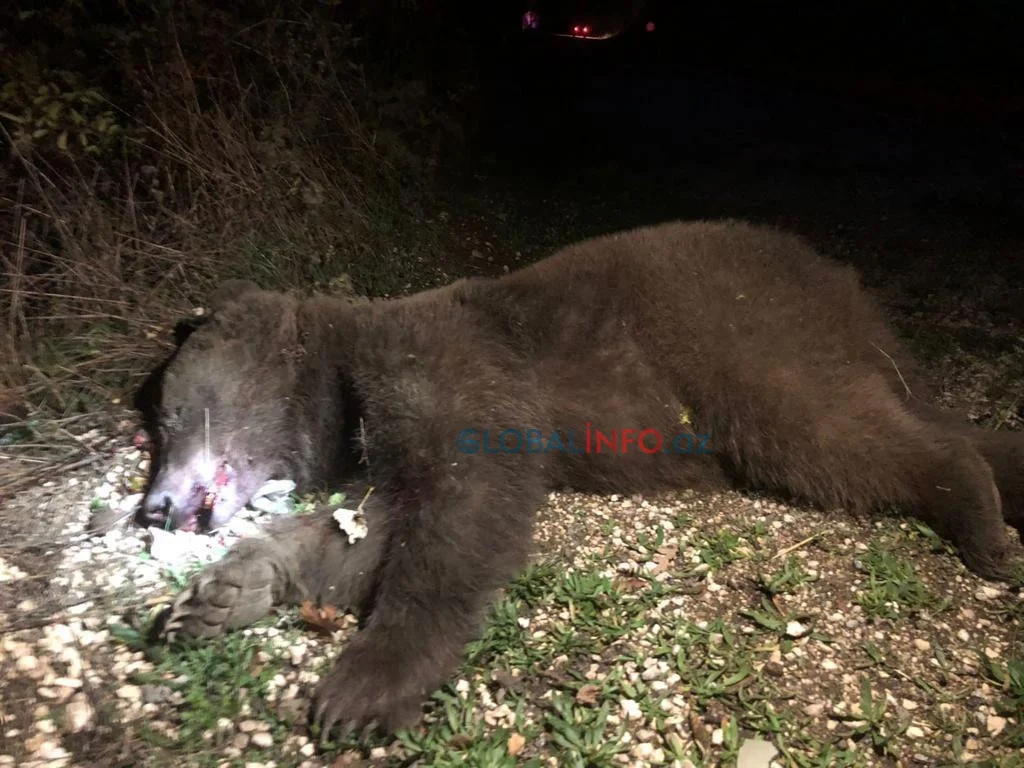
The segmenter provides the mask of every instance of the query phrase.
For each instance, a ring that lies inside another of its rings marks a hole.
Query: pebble
[[[274,741],[273,736],[267,731],[261,731],[252,735],[251,740],[253,745],[260,748],[268,748],[274,745]]]
[[[116,690],[116,695],[120,698],[126,699],[130,701],[141,701],[142,695],[142,690],[139,686],[131,685],[125,685]]]
[[[975,598],[981,601],[986,601],[993,600],[999,597],[1003,592],[1002,590],[986,585],[982,585],[975,593]]]
[[[620,703],[620,707],[625,718],[632,721],[641,719],[643,717],[643,713],[639,705],[635,700],[629,699],[623,699]]]
[[[1007,724],[1007,719],[999,716],[989,715],[986,719],[986,728],[989,734],[994,737],[1002,733]]]
[[[91,723],[95,713],[94,709],[88,701],[83,693],[78,693],[71,698],[65,708],[65,721],[69,730],[76,733],[82,731]]]

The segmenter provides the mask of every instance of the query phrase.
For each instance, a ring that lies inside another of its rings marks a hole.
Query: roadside
[[[442,693],[424,729],[396,743],[342,744],[322,756],[305,740],[301,713],[306,689],[340,647],[293,611],[261,629],[153,659],[133,649],[126,611],[140,616],[180,583],[145,555],[146,535],[130,529],[93,537],[83,532],[97,505],[130,496],[144,456],[132,443],[134,416],[119,403],[108,413],[49,427],[44,442],[61,447],[65,468],[5,496],[0,511],[0,674],[3,680],[0,765],[180,766],[256,765],[735,765],[744,743],[762,738],[780,749],[777,766],[1024,765],[1024,651],[1020,648],[1021,602],[1017,592],[974,579],[928,530],[903,519],[851,520],[742,495],[671,494],[655,499],[552,495],[536,535],[538,565],[509,588],[459,676]],[[670,218],[734,216],[774,222],[807,235],[828,252],[859,267],[897,325],[942,379],[946,404],[965,408],[971,418],[1000,428],[1023,429],[1024,323],[1020,161],[958,129],[942,137],[925,126],[852,117],[823,104],[814,125],[802,127],[782,106],[792,96],[698,81],[661,85],[678,89],[672,130],[658,112],[604,115],[604,132],[576,147],[588,163],[542,153],[509,124],[509,155],[498,157],[488,176],[461,177],[435,209],[412,213],[418,235],[394,259],[420,264],[408,291],[469,274],[497,274],[540,257],[555,245],[613,229]],[[600,85],[577,123],[563,118],[560,130],[570,133],[608,104]],[[612,142],[626,120],[641,122],[640,129]]]

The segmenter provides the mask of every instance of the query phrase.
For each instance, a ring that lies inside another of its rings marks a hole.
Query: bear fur
[[[548,259],[497,279],[468,278],[439,289],[358,306],[332,297],[301,298],[233,280],[223,286],[159,374],[158,471],[143,507],[151,522],[189,528],[221,526],[270,478],[290,477],[303,489],[348,487],[357,503],[366,486],[367,537],[351,545],[327,509],[277,522],[266,537],[245,541],[195,579],[177,598],[161,631],[170,639],[203,637],[248,624],[279,603],[313,599],[362,612],[366,621],[315,693],[311,714],[324,731],[373,725],[389,731],[415,722],[424,699],[456,669],[464,645],[476,636],[492,595],[527,562],[535,513],[551,488],[623,493],[732,486],[761,489],[811,504],[863,513],[894,505],[928,522],[956,545],[967,567],[985,578],[1007,579],[1014,561],[1004,520],[1019,529],[1024,518],[1024,435],[979,429],[931,405],[926,384],[851,269],[820,256],[800,238],[765,227],[728,221],[665,224],[592,239],[566,247]],[[693,450],[578,452],[589,430],[657,429],[667,446],[681,434],[691,435]],[[497,441],[505,429],[540,431],[545,446],[557,430],[566,449],[535,450]],[[473,430],[480,450],[459,442],[462,431]],[[212,492],[212,514],[202,511]]]

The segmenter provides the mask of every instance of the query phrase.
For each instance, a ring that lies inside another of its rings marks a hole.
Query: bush
[[[36,407],[73,411],[130,388],[169,342],[165,319],[187,311],[222,277],[250,277],[269,287],[327,287],[351,283],[362,293],[394,292],[409,281],[410,265],[398,263],[391,245],[396,210],[429,193],[429,172],[446,143],[459,140],[459,124],[446,112],[469,88],[419,77],[432,53],[431,42],[405,47],[405,58],[378,59],[371,75],[363,65],[371,50],[399,31],[422,22],[419,8],[398,2],[361,5],[327,0],[246,3],[241,10],[185,0],[83,4],[68,0],[46,0],[27,13],[0,12],[0,63],[13,75],[0,92],[0,122],[10,161],[0,174],[0,215],[4,216],[2,312],[0,385]],[[396,12],[382,25],[381,7]]]

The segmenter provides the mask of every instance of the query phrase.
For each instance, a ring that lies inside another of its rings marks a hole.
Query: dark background
[[[0,291],[1,400],[67,412],[88,408],[137,382],[169,343],[168,321],[202,301],[220,279],[247,276],[267,286],[398,295],[470,274],[501,274],[581,237],[669,219],[734,217],[772,223],[808,236],[828,254],[857,266],[904,330],[938,361],[948,351],[1016,352],[1020,345],[1024,186],[1024,61],[1019,40],[1024,14],[1021,3],[709,3],[651,0],[628,32],[607,42],[524,35],[519,22],[529,3],[456,0],[264,0],[243,4],[42,0],[0,5],[0,122],[8,158],[0,173],[5,290]],[[103,137],[94,122],[105,109],[120,131]],[[86,115],[86,129],[69,117],[72,108]],[[47,110],[63,100],[57,120],[47,122]]]

